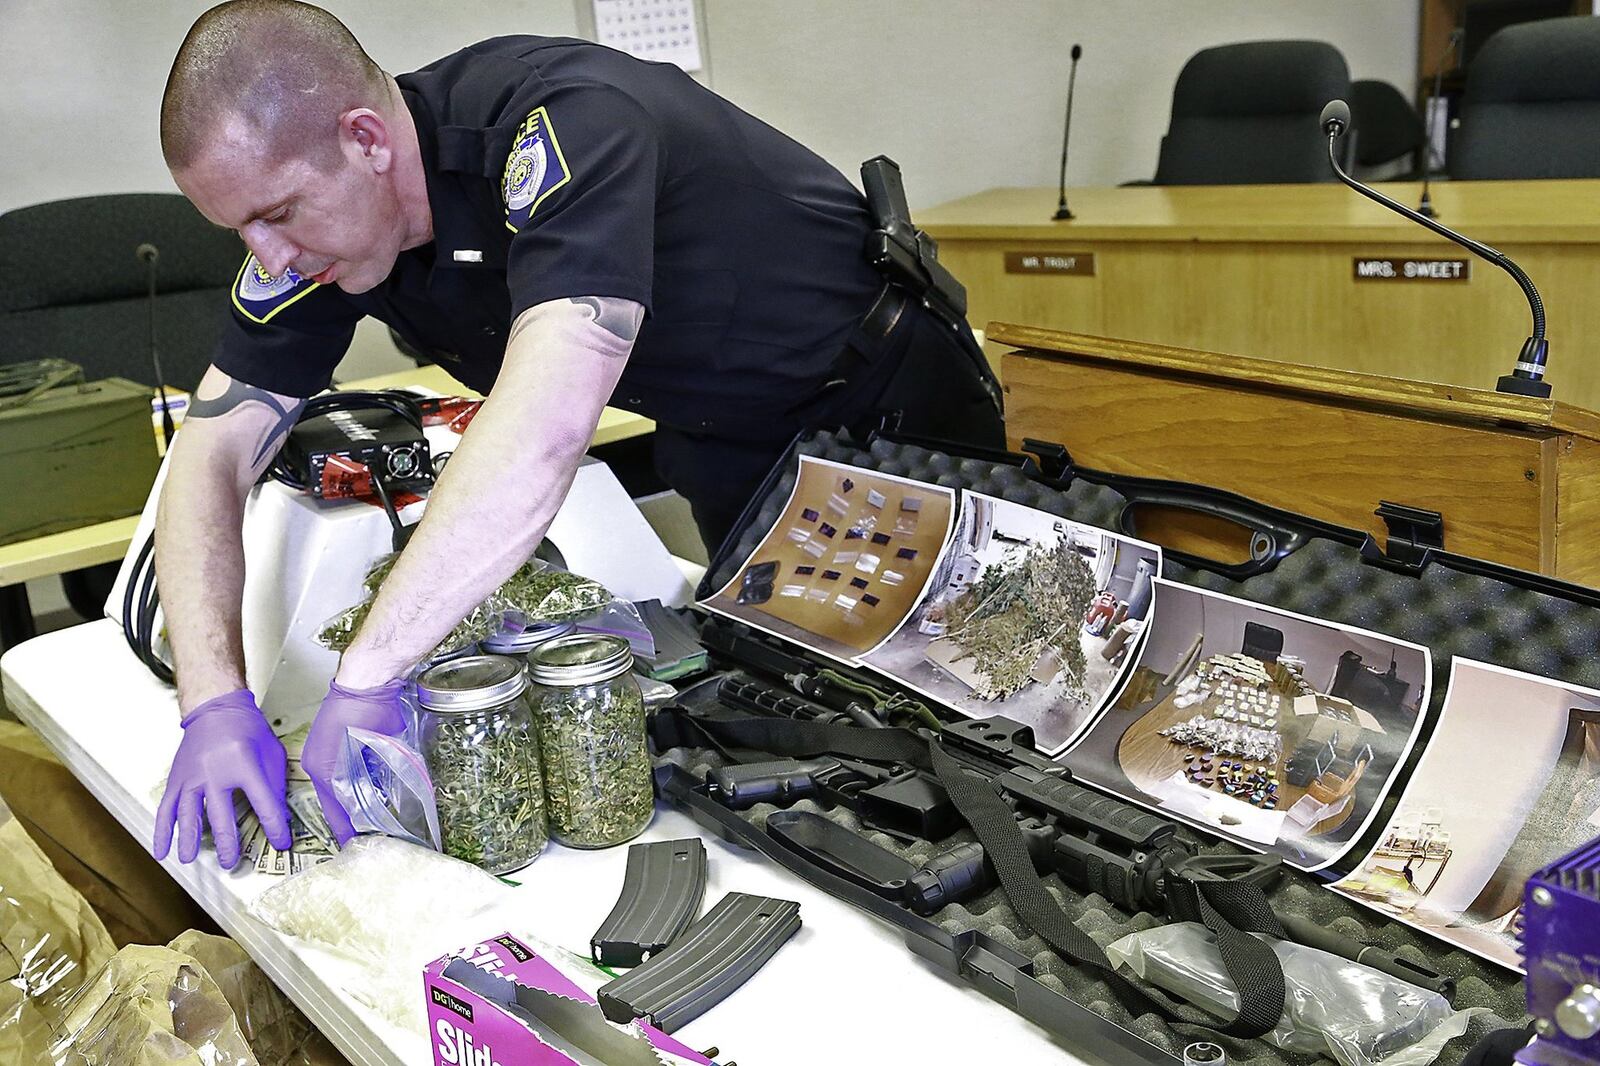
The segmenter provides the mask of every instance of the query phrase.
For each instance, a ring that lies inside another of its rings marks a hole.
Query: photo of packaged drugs
[[[836,659],[852,663],[897,630],[920,598],[948,536],[955,507],[954,490],[800,455],[792,492],[776,523],[724,588],[701,603],[708,609],[803,644]]]

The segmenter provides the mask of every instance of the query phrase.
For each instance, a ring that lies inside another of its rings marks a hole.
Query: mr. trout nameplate
[[[1009,274],[1043,274],[1089,276],[1095,276],[1095,256],[1094,252],[1024,251],[1009,251],[1004,253],[1005,272]]]
[[[1467,282],[1471,276],[1471,260],[1464,258],[1438,259],[1406,259],[1353,257],[1353,278],[1358,281],[1414,281],[1437,282]]]

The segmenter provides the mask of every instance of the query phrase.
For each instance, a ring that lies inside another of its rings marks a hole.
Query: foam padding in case
[[[1239,581],[1168,559],[1163,576],[1214,591],[1424,644],[1433,649],[1432,721],[1447,687],[1452,655],[1460,655],[1585,686],[1600,687],[1600,657],[1593,653],[1600,612],[1576,590],[1537,578],[1521,585],[1513,572],[1490,567],[1488,574],[1434,564],[1415,575],[1371,565],[1361,559],[1358,533],[1342,539],[1313,537],[1270,570]],[[1317,876],[1289,871],[1270,896],[1274,907],[1430,966],[1457,979],[1456,1006],[1489,1008],[1474,1019],[1466,1035],[1448,1044],[1437,1063],[1453,1066],[1490,1030],[1523,1025],[1526,1007],[1521,977],[1326,890]],[[974,490],[1115,531],[1128,497],[1096,475],[1079,476],[1062,489],[1012,463],[962,457],[881,438],[864,447],[843,436],[822,432],[796,443],[802,453],[953,488]],[[933,917],[948,932],[978,931],[1032,957],[1039,981],[1176,1057],[1195,1037],[1155,1015],[1131,1015],[1097,973],[1070,966],[1026,929],[997,889],[968,905],[950,905]],[[793,488],[796,461],[790,454],[779,467],[707,574],[700,593],[722,588],[777,520]],[[1151,915],[1129,916],[1100,896],[1079,894],[1050,877],[1051,890],[1075,922],[1102,945],[1160,922]],[[1284,1052],[1263,1041],[1223,1040],[1232,1062],[1260,1066],[1321,1061]],[[1350,849],[1346,866],[1364,856],[1404,786],[1402,775],[1367,835]],[[719,761],[713,752],[676,750],[663,757],[700,776]],[[920,864],[934,848],[870,832],[873,841]],[[800,801],[793,809],[814,811],[857,830],[861,826],[852,813]],[[1186,831],[1208,855],[1239,850]],[[743,814],[759,826],[776,807],[762,805]],[[1543,581],[1552,591],[1528,587]]]

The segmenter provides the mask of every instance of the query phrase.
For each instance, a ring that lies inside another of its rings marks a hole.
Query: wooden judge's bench
[[[1265,504],[1371,533],[1383,544],[1390,532],[1375,512],[1386,501],[1440,514],[1445,550],[1600,587],[1600,414],[1560,401],[1508,395],[1492,391],[990,322],[986,338],[991,353],[1000,352],[1010,445],[1018,450],[1025,438],[1062,444],[1081,468],[1200,484],[1234,492]],[[1196,522],[1194,516],[1170,518],[1179,527],[1160,533],[1141,519],[1139,532],[1174,547],[1197,546],[1199,537],[1211,558],[1248,557],[1248,543],[1227,543],[1238,531]]]
[[[1338,183],[1252,186],[1160,186],[1068,189],[1074,220],[1055,221],[1056,188],[998,188],[916,212],[916,222],[938,241],[940,261],[968,288],[970,323],[1001,321],[1391,376],[1488,386],[1508,371],[1531,327],[1528,303],[1514,280],[1501,270]],[[1547,309],[1551,383],[1565,401],[1600,412],[1600,298],[1600,184],[1599,180],[1436,181],[1431,194],[1441,222],[1510,255],[1538,285]],[[1377,187],[1407,206],[1419,203],[1420,184],[1398,182]]]

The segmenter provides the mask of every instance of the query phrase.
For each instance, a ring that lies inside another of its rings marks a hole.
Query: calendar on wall
[[[695,0],[592,0],[597,42],[646,60],[673,63],[690,72],[700,71],[705,66],[701,49]]]

